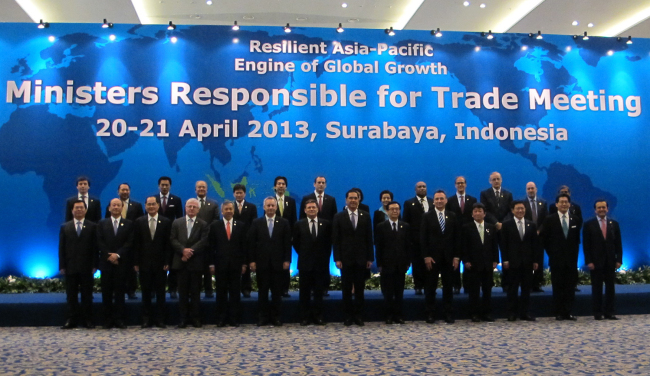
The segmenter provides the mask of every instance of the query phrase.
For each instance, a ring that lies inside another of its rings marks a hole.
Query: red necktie
[[[460,203],[461,213],[464,213],[464,195],[461,195],[460,198]]]
[[[606,227],[606,223],[605,219],[602,219],[600,220],[601,224],[601,229],[603,236],[604,239],[606,239],[607,228]]]
[[[228,240],[230,240],[231,236],[231,231],[230,224],[229,220],[226,225],[226,231]]]
[[[320,194],[318,197],[318,203],[319,211],[322,211],[322,197]]]

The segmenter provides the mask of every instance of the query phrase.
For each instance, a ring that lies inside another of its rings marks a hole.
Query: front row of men
[[[394,201],[387,205],[388,219],[377,226],[373,237],[370,213],[358,209],[359,194],[355,189],[346,193],[346,208],[335,215],[332,222],[319,217],[317,200],[307,200],[304,209],[306,216],[291,227],[287,220],[277,215],[277,198],[269,197],[264,200],[264,216],[254,220],[249,228],[242,222],[234,220],[235,204],[229,201],[222,203],[222,219],[208,223],[197,216],[200,206],[198,199],[187,200],[185,216],[172,221],[158,214],[159,204],[156,196],[148,197],[145,206],[147,214],[133,221],[122,218],[122,199],[113,199],[109,205],[110,217],[95,223],[85,219],[86,203],[81,199],[73,202],[72,219],[60,228],[59,269],[65,275],[68,310],[65,330],[79,325],[92,328],[92,299],[93,275],[98,267],[101,271],[102,300],[105,312],[104,328],[124,328],[124,283],[129,263],[121,262],[132,257],[135,271],[139,272],[143,298],[142,327],[164,327],[165,279],[170,269],[178,272],[180,327],[200,327],[200,296],[201,280],[206,264],[216,277],[217,295],[217,326],[238,326],[241,318],[240,296],[241,278],[248,266],[257,273],[259,317],[258,325],[281,325],[281,307],[285,276],[291,262],[291,246],[299,254],[301,325],[324,324],[322,299],[332,248],[336,265],[341,271],[345,325],[363,325],[364,290],[370,267],[374,261],[373,244],[381,277],[386,310],[386,323],[404,323],[402,308],[405,274],[412,263],[413,228],[400,218],[401,205]],[[554,310],[557,320],[576,320],[572,313],[582,221],[569,213],[570,197],[561,193],[556,200],[558,215],[548,215],[539,230],[534,222],[525,218],[526,207],[523,201],[512,201],[512,219],[503,222],[500,230],[485,221],[486,207],[480,203],[473,204],[472,221],[462,225],[453,212],[445,210],[447,199],[444,191],[437,191],[433,200],[434,209],[423,215],[418,235],[425,267],[425,313],[428,324],[435,322],[435,299],[438,277],[442,276],[444,321],[452,324],[453,273],[463,261],[472,321],[493,321],[490,303],[494,269],[499,262],[499,247],[503,269],[507,271],[508,320],[536,320],[528,313],[533,270],[539,270],[546,249],[551,270]],[[607,201],[595,202],[596,217],[585,224],[583,232],[585,260],[591,274],[593,293],[593,312],[596,319],[614,319],[614,274],[623,261],[620,230],[616,221],[607,218]],[[604,310],[602,300],[602,283],[606,286]],[[152,294],[156,295],[156,310],[152,306]],[[81,308],[76,299],[81,291]],[[268,292],[273,299],[269,305]]]

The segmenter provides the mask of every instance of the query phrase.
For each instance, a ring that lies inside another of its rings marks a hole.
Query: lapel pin
[[[125,224],[121,223],[120,222],[120,226],[123,226]]]

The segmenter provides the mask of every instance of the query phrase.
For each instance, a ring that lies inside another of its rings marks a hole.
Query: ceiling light
[[[43,20],[41,19],[37,27],[40,29],[48,28],[49,27],[49,23],[47,22],[43,22]]]
[[[207,0],[206,3],[208,5],[212,5],[213,4],[212,0]]]
[[[347,8],[348,4],[347,3],[343,3],[340,5],[344,8]]]
[[[588,25],[587,25],[589,28],[594,27],[594,24],[592,23],[588,23]]]
[[[578,26],[579,24],[580,23],[576,20],[575,19],[572,23],[573,26]]]
[[[488,33],[483,32],[482,31],[481,36],[485,37],[490,40],[494,38],[493,34],[492,33],[490,29]]]
[[[402,3],[406,4],[402,7],[402,11],[400,15],[397,15],[397,22],[392,23],[395,30],[403,30],[406,26],[412,19],[417,11],[421,7],[425,0],[410,0],[408,1],[402,1],[397,3],[403,4]]]
[[[650,18],[650,6],[635,12],[632,16],[631,16],[610,27],[610,28],[600,33],[600,35],[610,37],[614,37],[621,34],[642,22]]]
[[[390,36],[394,36],[395,34],[393,27],[392,26],[388,29],[385,29],[385,33],[386,33]]]
[[[176,25],[171,22],[173,21],[169,21],[169,24],[167,28],[169,30],[174,30],[176,27]]]
[[[290,25],[288,22],[284,28],[285,33],[290,33],[291,31]]]
[[[485,8],[486,6],[486,4],[485,3],[481,3],[480,6],[480,8]]]
[[[433,30],[432,29],[431,34],[437,36],[435,37],[440,37],[442,36],[442,32],[441,32],[440,28],[435,29],[437,30]]]
[[[582,39],[586,41],[587,40],[589,40],[589,38],[586,31],[585,30],[584,35]]]
[[[339,25],[336,30],[339,34],[340,33],[344,32],[344,30],[342,26],[342,23],[339,23]]]
[[[239,26],[237,22],[238,21],[234,21],[234,23],[232,27],[232,30],[236,31],[239,30]]]
[[[102,29],[103,28],[111,28],[113,27],[113,23],[109,23],[108,24],[107,19],[103,19]]]
[[[470,4],[470,2],[468,1],[464,1],[463,4],[465,7],[469,6]]]

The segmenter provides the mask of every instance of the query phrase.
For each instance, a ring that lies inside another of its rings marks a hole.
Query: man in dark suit
[[[208,247],[209,225],[197,216],[200,204],[198,200],[193,198],[187,200],[185,208],[186,216],[176,219],[172,224],[170,239],[173,252],[172,269],[178,270],[178,281],[180,320],[179,328],[186,328],[188,324],[188,312],[194,327],[201,327],[200,300],[201,274],[205,264],[205,259]]]
[[[160,206],[159,213],[172,221],[172,222],[179,218],[183,217],[182,199],[181,198],[170,193],[170,189],[172,184],[172,178],[165,176],[158,178],[159,195],[157,196],[157,200]],[[178,299],[177,290],[178,287],[176,270],[172,268],[169,272],[168,279],[168,290],[171,299]]]
[[[278,209],[275,213],[280,217],[286,219],[289,223],[291,230],[297,220],[296,205],[295,199],[285,195],[288,184],[287,178],[283,176],[277,176],[274,181],[274,190],[276,194],[276,198],[278,205]],[[284,272],[285,274],[283,281],[282,292],[282,296],[289,299],[291,296],[288,292],[290,284],[291,274],[289,269]]]
[[[533,274],[533,270],[537,270],[539,266],[539,260],[543,258],[542,250],[539,243],[537,227],[533,221],[525,219],[526,211],[524,201],[513,201],[512,206],[513,219],[504,221],[499,238],[500,242],[502,265],[504,270],[509,270],[509,277],[507,297],[508,301],[508,321],[516,321],[518,315],[522,320],[531,321],[536,321],[529,313],[530,293]],[[520,286],[522,298],[518,299],[518,292]]]
[[[145,207],[147,215],[139,218],[135,221],[134,238],[134,271],[139,272],[142,295],[142,328],[148,328],[154,326],[161,328],[165,328],[165,290],[167,273],[172,260],[172,252],[170,240],[172,221],[166,217],[159,214],[158,196],[151,196],[146,198]],[[156,297],[156,311],[154,316],[151,302],[153,293]]]
[[[362,315],[364,303],[364,293],[366,276],[374,260],[371,217],[369,213],[358,210],[359,194],[356,190],[351,189],[346,194],[346,203],[347,209],[338,213],[334,217],[332,235],[334,258],[336,265],[341,271],[342,293],[346,318],[343,325],[349,326],[355,323],[360,326],[364,325]],[[352,300],[352,292],[354,286],[354,306]]]
[[[98,232],[97,236],[100,255],[99,267],[101,271],[101,279],[102,301],[105,316],[103,328],[108,329],[115,327],[122,329],[126,329],[124,310],[127,268],[131,269],[132,255],[131,255],[134,237],[133,222],[127,219],[122,218],[123,204],[122,199],[116,198],[110,201],[110,217],[102,220],[98,224]],[[116,303],[113,304],[113,297]]]
[[[291,242],[292,230],[287,220],[277,215],[277,202],[275,197],[267,197],[264,201],[265,216],[254,220],[248,232],[250,270],[257,273],[259,317],[258,326],[263,326],[270,323],[274,326],[281,326],[281,314],[283,278],[291,263]],[[272,305],[270,308],[268,297],[269,290],[271,290]]]
[[[305,326],[312,322],[318,325],[324,325],[322,300],[327,275],[329,275],[329,264],[332,251],[331,235],[332,227],[330,220],[318,217],[318,205],[316,200],[308,200],[305,204],[305,211],[306,217],[298,221],[293,228],[293,245],[298,255],[299,285],[299,294],[302,318],[301,325]],[[311,302],[311,297],[312,291],[314,298],[313,306]]]
[[[245,201],[246,193],[246,187],[242,184],[235,184],[233,187],[233,194],[235,198],[235,208],[234,219],[243,222],[247,233],[250,228],[252,223],[258,216],[256,205],[249,202]],[[242,274],[241,291],[244,298],[250,298],[252,287],[251,271],[247,268],[246,272]]]
[[[493,271],[499,261],[499,252],[496,226],[485,221],[485,207],[481,202],[473,205],[473,222],[467,223],[463,226],[462,239],[462,259],[464,263],[469,291],[469,303],[472,322],[486,321],[490,322],[494,321],[491,315],[491,291],[493,284]],[[482,289],[482,300],[478,299]]]
[[[492,224],[496,225],[497,230],[500,230],[502,222],[510,212],[510,206],[513,199],[512,193],[502,188],[502,178],[500,172],[493,172],[489,179],[491,187],[485,190],[480,193],[480,202],[485,206],[486,212],[486,216],[485,220]]]
[[[420,236],[421,220],[423,215],[428,212],[433,205],[433,200],[427,197],[427,186],[425,182],[420,181],[415,184],[416,197],[410,199],[405,201],[403,207],[403,220],[411,226],[412,238],[413,245],[411,258],[412,262],[412,275],[414,283],[415,295],[422,295],[422,290],[425,285],[425,276],[426,270],[420,246]]]
[[[535,182],[528,182],[526,185],[526,197],[523,201],[525,208],[525,219],[531,221],[536,225],[538,234],[545,219],[548,214],[548,207],[546,201],[537,196],[537,188]],[[539,267],[533,271],[533,275],[531,292],[544,292],[542,288],[544,276],[543,259],[543,249],[540,255],[541,259],[537,260]]]
[[[79,176],[76,181],[78,193],[77,195],[69,198],[66,203],[65,222],[72,220],[73,216],[72,212],[74,203],[78,200],[84,201],[86,208],[87,208],[85,218],[86,219],[95,223],[99,222],[102,218],[100,200],[96,197],[90,196],[88,192],[90,188],[90,179],[84,176]]]
[[[388,204],[389,219],[377,225],[375,229],[375,243],[377,264],[380,274],[386,312],[386,324],[404,324],[403,313],[403,295],[405,283],[405,275],[411,264],[411,249],[412,244],[410,227],[408,223],[399,220],[401,207],[398,202],[393,201]]]
[[[118,187],[118,195],[123,204],[121,215],[122,218],[127,219],[133,222],[138,218],[144,214],[142,206],[140,203],[130,199],[130,187],[128,183],[121,183]],[[133,268],[133,252],[127,255],[129,258],[123,258],[119,261],[125,266],[125,291],[129,298],[130,299],[137,299],[135,292],[137,288],[137,274]],[[110,203],[106,208],[105,218],[111,217],[110,207],[111,207]]]
[[[247,256],[245,247],[246,235],[246,228],[243,222],[234,220],[234,202],[226,200],[222,205],[223,220],[215,220],[210,226],[209,244],[211,265],[210,269],[216,280],[216,314],[218,327],[224,327],[226,323],[236,327],[240,325],[241,317],[240,292],[241,286],[241,275],[247,270],[246,261]]]
[[[583,218],[580,205],[579,205],[573,200],[572,200],[569,208],[568,213],[580,219],[580,221],[583,221]],[[571,197],[571,193],[570,188],[566,185],[562,185],[558,190],[558,194],[565,194]],[[554,214],[558,212],[558,206],[554,203],[549,206],[549,214]]]
[[[98,267],[97,226],[94,222],[85,219],[86,205],[84,201],[80,199],[73,203],[71,212],[73,219],[65,223],[61,227],[59,237],[59,273],[65,277],[67,304],[67,319],[62,329],[71,329],[80,324],[90,329],[94,328],[92,313],[92,303],[93,275]],[[81,309],[77,298],[79,292],[81,292]]]
[[[434,209],[423,215],[420,233],[421,252],[420,256],[424,261],[426,270],[425,303],[426,323],[435,323],[435,298],[439,275],[442,275],[443,293],[443,306],[445,323],[454,323],[452,306],[453,294],[453,272],[458,269],[460,260],[460,233],[462,226],[455,213],[446,209],[448,202],[444,191],[440,190],[434,194]]]
[[[547,215],[540,233],[540,240],[548,255],[551,274],[554,308],[556,320],[577,320],[575,316],[571,315],[575,294],[575,288],[577,281],[577,264],[580,241],[580,230],[582,226],[582,219],[569,213],[571,203],[569,194],[559,194],[556,199],[556,205],[559,213]]]
[[[200,206],[200,209],[197,215],[199,218],[203,220],[209,225],[215,220],[219,220],[219,206],[216,200],[207,197],[207,193],[208,187],[206,181],[197,181],[195,185],[195,189]],[[205,265],[202,277],[204,290],[205,294],[205,298],[214,298],[212,282],[212,275],[210,271],[209,265]],[[206,256],[206,263],[212,262]]]
[[[477,199],[466,192],[467,186],[467,182],[465,176],[458,176],[455,180],[456,194],[450,197],[447,202],[446,210],[453,212],[460,223],[461,228],[465,223],[473,222],[472,213],[473,204],[477,202]],[[460,293],[460,289],[462,285],[460,268],[453,271],[453,279],[454,293],[456,294]]]
[[[604,200],[597,200],[594,205],[597,217],[585,222],[583,230],[583,248],[586,264],[590,271],[591,277],[593,310],[595,319],[600,320],[604,318],[611,320],[617,320],[614,307],[615,295],[615,274],[617,269],[621,267],[623,254],[620,230],[618,222],[608,217],[608,203]],[[603,312],[602,292],[604,282],[605,286],[605,303]]]

